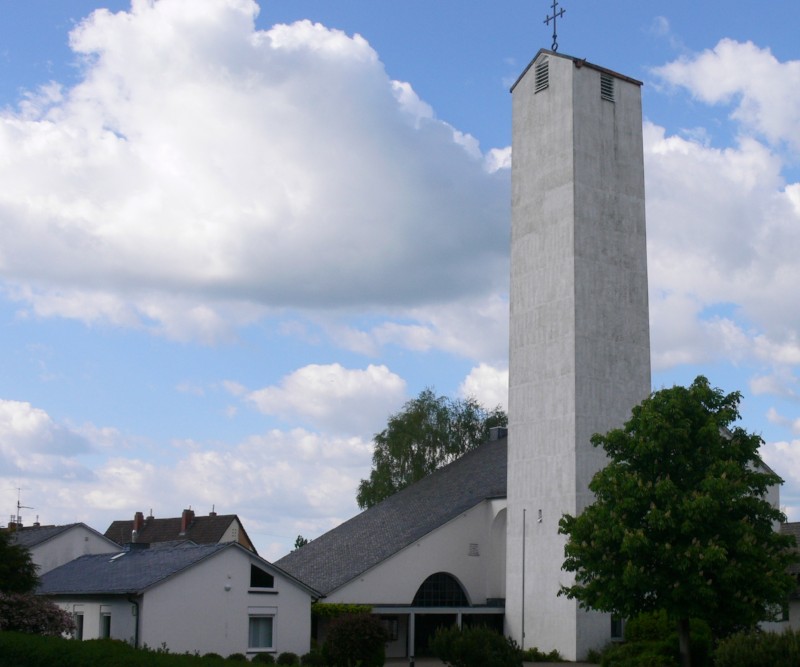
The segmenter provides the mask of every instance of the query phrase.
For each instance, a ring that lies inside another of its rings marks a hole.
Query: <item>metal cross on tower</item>
[[[557,51],[558,47],[556,26],[557,18],[562,17],[565,13],[565,8],[558,9],[558,0],[553,0],[552,5],[553,16],[547,15],[544,23],[549,26],[551,19],[553,23],[553,34],[552,51]]]

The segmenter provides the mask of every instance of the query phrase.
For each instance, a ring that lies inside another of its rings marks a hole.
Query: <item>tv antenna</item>
[[[16,487],[18,495],[16,506],[16,515],[12,518],[17,525],[20,526],[22,525],[21,509],[36,509],[28,506],[21,505],[21,487]]]
[[[553,52],[556,52],[558,48],[557,35],[557,19],[563,17],[565,13],[565,8],[558,9],[559,4],[557,0],[553,0],[551,9],[553,13],[552,16],[548,14],[545,19],[544,23],[549,26],[550,22],[553,21],[553,40],[551,48]]]

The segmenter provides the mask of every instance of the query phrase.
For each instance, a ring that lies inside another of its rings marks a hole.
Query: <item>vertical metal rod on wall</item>
[[[525,559],[526,541],[526,509],[523,509],[522,543],[522,612],[521,616],[522,628],[522,644],[521,648],[525,651],[525,579],[526,563]]]

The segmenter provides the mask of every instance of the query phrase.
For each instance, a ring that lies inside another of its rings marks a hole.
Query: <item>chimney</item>
[[[132,530],[138,533],[142,528],[144,524],[144,517],[142,512],[136,511],[133,522],[133,526]]]
[[[181,522],[181,527],[180,534],[185,534],[187,530],[193,522],[195,517],[193,510],[189,509],[184,509],[182,513]]]
[[[212,510],[209,514],[210,517],[216,517],[217,515],[217,514],[215,510],[215,505],[212,505]]]
[[[16,530],[18,527],[15,516],[12,516],[8,524],[8,530],[12,532]]]

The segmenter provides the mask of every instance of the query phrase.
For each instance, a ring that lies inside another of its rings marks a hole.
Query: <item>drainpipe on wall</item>
[[[139,621],[140,613],[139,615],[140,608],[139,603],[136,599],[135,594],[129,593],[126,597],[129,602],[134,606],[133,613],[135,617],[135,624],[134,645],[133,643],[134,648],[139,648]]]

